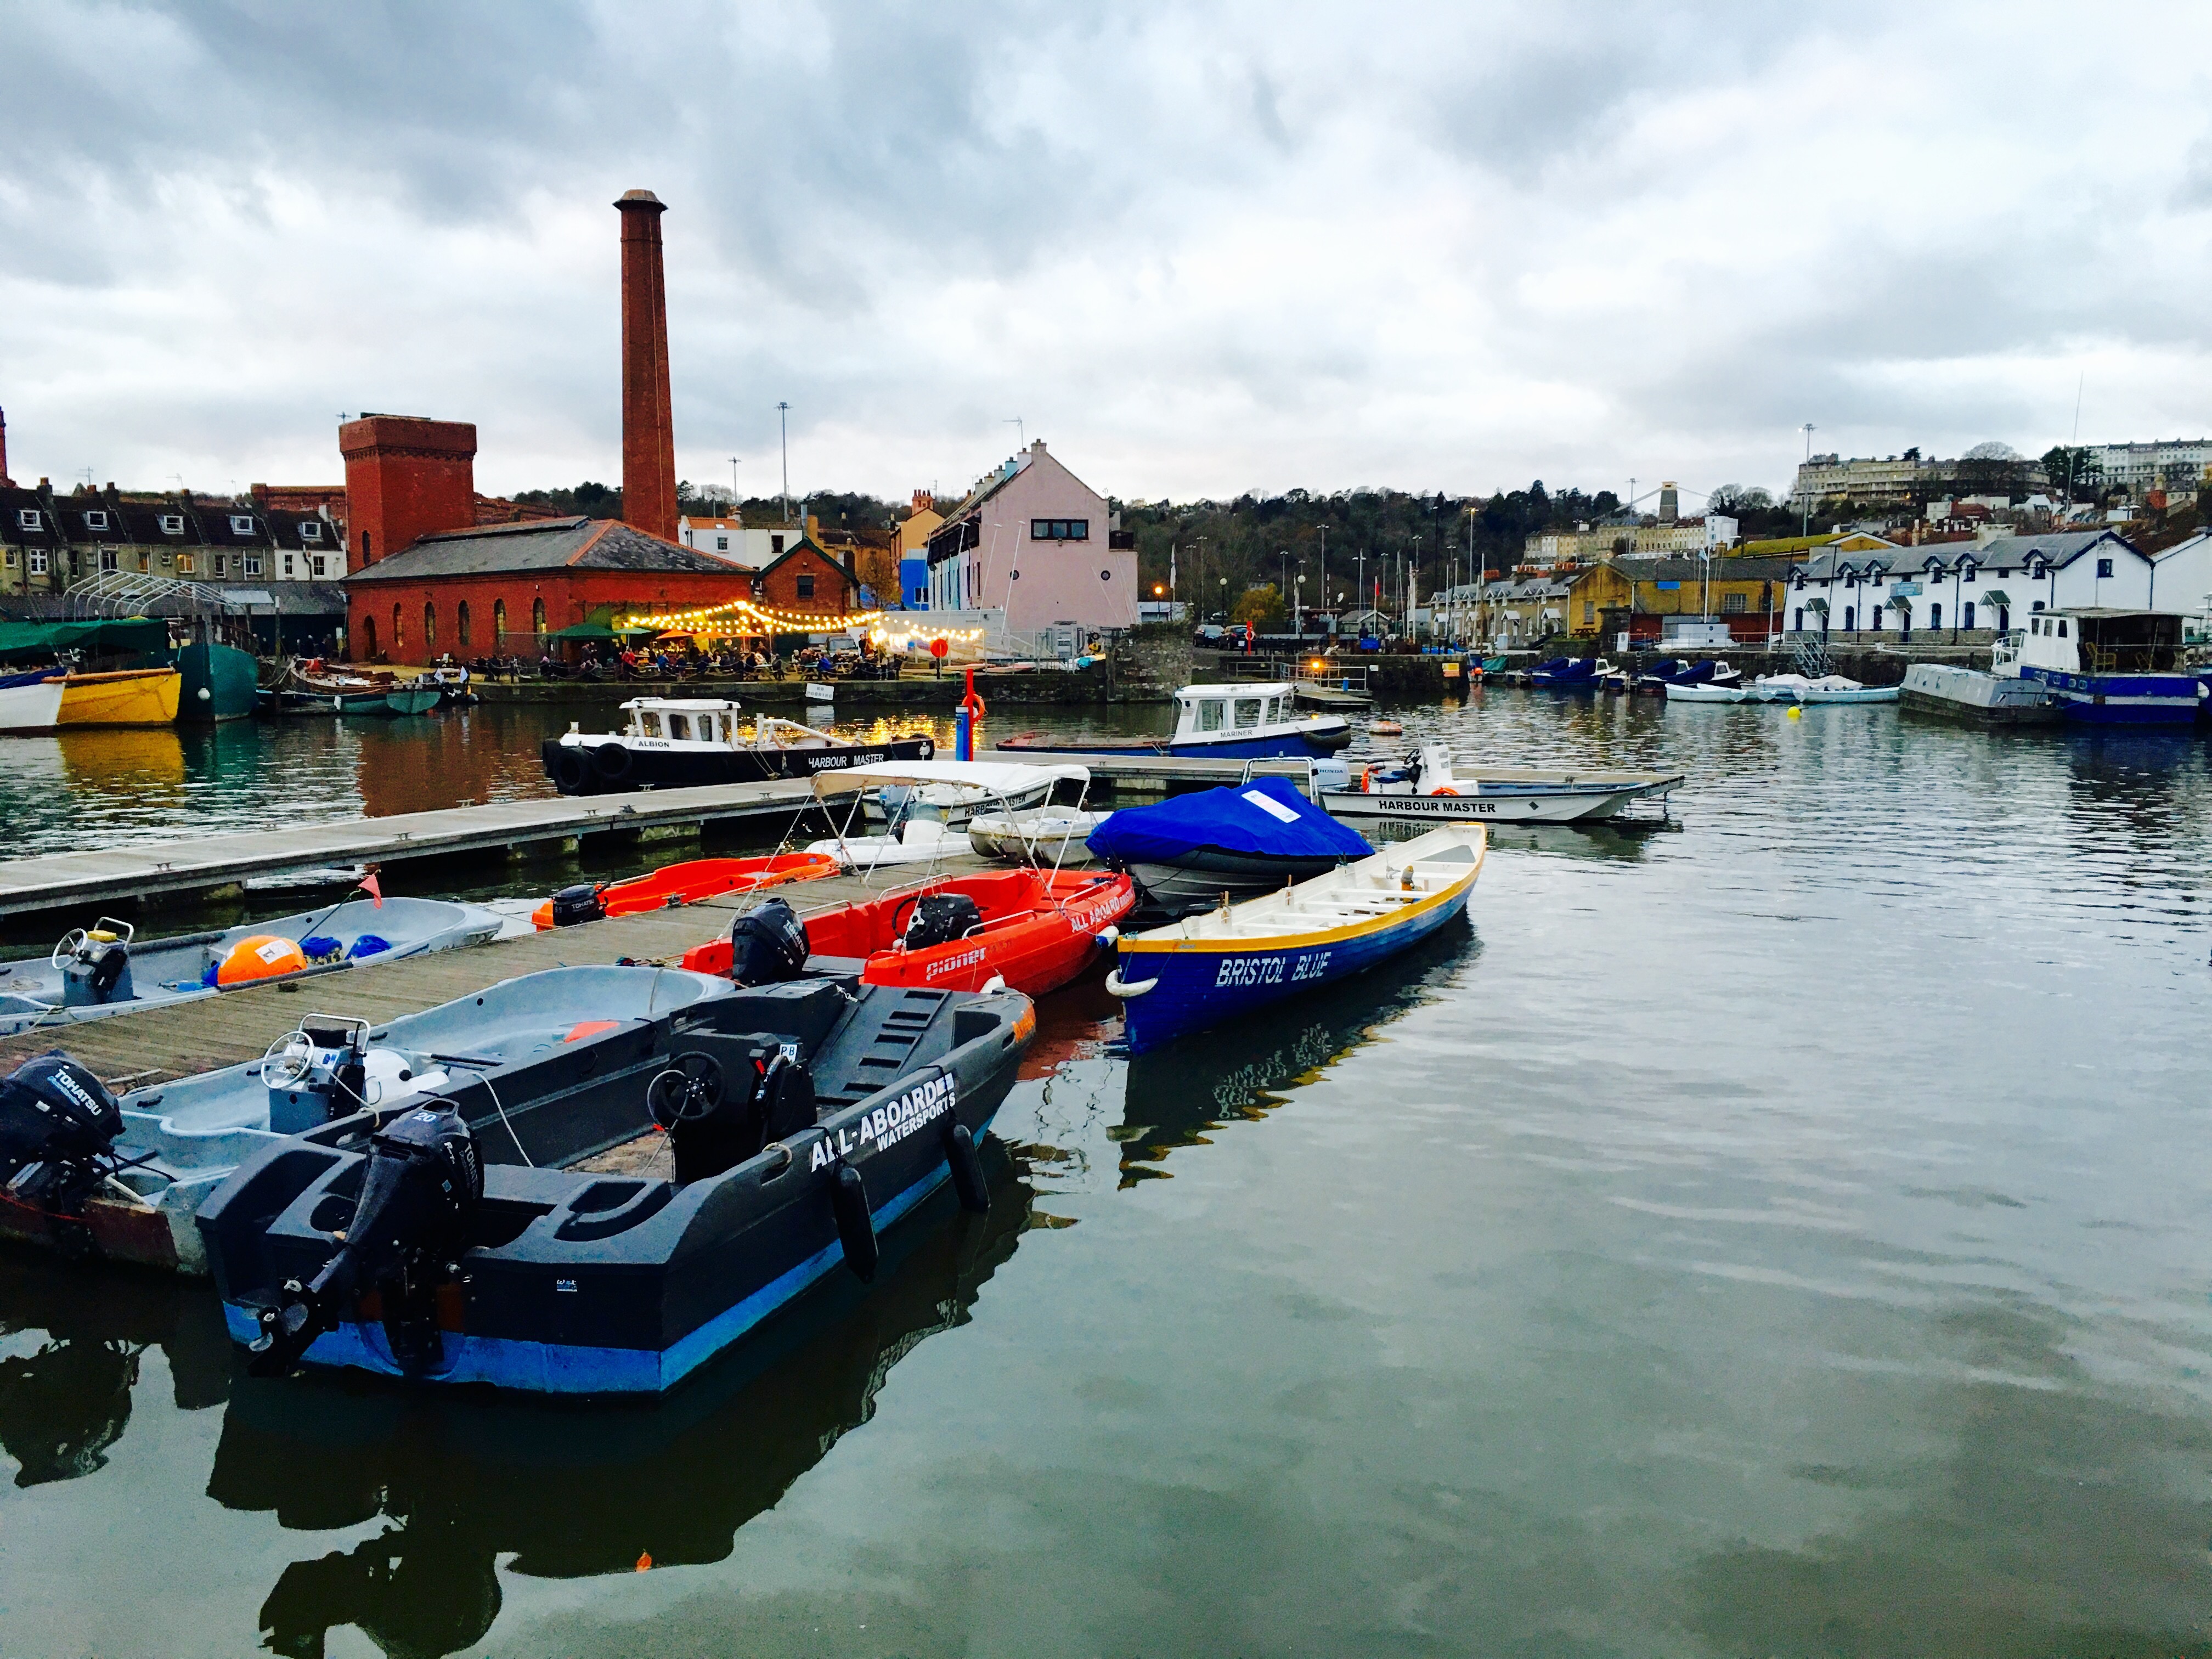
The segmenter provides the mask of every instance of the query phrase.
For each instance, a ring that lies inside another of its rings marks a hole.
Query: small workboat
[[[2212,690],[2188,665],[2183,617],[2178,613],[2082,608],[2037,613],[2028,617],[2028,628],[2001,636],[1991,653],[1994,673],[2036,682],[2069,721],[2100,724],[2191,724],[2197,720]]]
[[[570,795],[623,792],[649,787],[681,787],[799,778],[892,760],[929,760],[936,751],[933,740],[926,734],[865,744],[842,739],[811,726],[765,714],[742,720],[734,700],[636,698],[620,705],[628,721],[621,732],[583,733],[579,726],[541,744],[541,762],[561,793]]]
[[[1176,917],[1220,902],[1225,897],[1257,894],[1316,876],[1371,852],[1366,840],[1309,800],[1286,779],[1267,777],[1243,786],[1213,788],[1115,812],[1089,840],[1093,855],[1133,875],[1146,913]]]
[[[0,735],[27,735],[52,732],[58,725],[64,682],[62,670],[48,668],[0,678]]]
[[[1029,868],[937,878],[872,899],[810,911],[801,919],[775,896],[733,923],[731,937],[696,947],[681,959],[688,970],[750,978],[743,965],[763,926],[795,929],[796,950],[813,973],[856,973],[866,983],[971,991],[1002,985],[1035,998],[1059,988],[1080,975],[1136,905],[1133,885],[1125,873]]]
[[[489,1077],[461,1082],[399,1106],[376,1106],[257,1151],[203,1206],[198,1218],[228,1325],[258,1375],[343,1366],[423,1383],[476,1383],[556,1395],[656,1395],[672,1389],[840,1266],[872,1281],[880,1233],[948,1182],[971,1212],[990,1205],[976,1145],[1012,1085],[1036,1023],[1030,1000],[1010,991],[984,996],[811,979],[733,990],[653,1035],[621,1033],[622,1076],[543,1091],[526,1118],[489,1113]],[[576,1070],[556,1048],[534,1063],[549,1073]]]
[[[1111,816],[1110,812],[1087,811],[1078,807],[1045,806],[1011,812],[986,814],[971,818],[967,828],[970,848],[980,855],[1054,866],[1087,862],[1091,856],[1086,838]]]
[[[92,927],[68,932],[46,957],[0,963],[0,1035],[70,1024],[219,994],[242,987],[368,965],[481,943],[497,936],[505,924],[495,912],[469,904],[398,896],[381,900],[347,900],[310,912],[139,944],[131,924],[103,916]]]
[[[1372,818],[1402,823],[1595,823],[1610,820],[1632,801],[1655,795],[1663,798],[1684,781],[1684,775],[1601,769],[1576,772],[1466,766],[1442,743],[1430,743],[1403,766],[1376,762],[1362,769],[1356,787],[1321,790],[1319,803],[1337,818]]]
[[[575,884],[562,890],[534,908],[532,920],[539,931],[644,911],[678,908],[714,897],[835,874],[837,860],[824,854],[801,853],[765,856],[699,860],[672,865],[641,876],[615,882]]]
[[[178,720],[185,724],[219,723],[250,716],[256,708],[258,664],[250,653],[211,640],[198,640],[178,649],[176,663],[181,679]]]
[[[182,676],[174,667],[67,674],[63,682],[63,693],[57,723],[60,727],[82,726],[131,727],[167,726],[175,721],[181,696]]]
[[[1025,732],[999,742],[999,750],[1043,754],[1093,754],[1136,757],[1177,756],[1238,759],[1306,757],[1331,754],[1346,746],[1352,738],[1349,723],[1339,714],[1297,714],[1292,683],[1188,685],[1174,693],[1177,715],[1173,731],[1167,737],[1147,739],[1105,738],[1060,740]]]
[[[1287,995],[1365,971],[1462,915],[1486,854],[1486,830],[1474,825],[1434,829],[1309,881],[1117,939],[1118,962],[1107,988],[1123,1001],[1127,1048],[1133,1056],[1267,1006]]]
[[[0,1236],[56,1245],[71,1252],[187,1273],[207,1271],[195,1215],[237,1166],[286,1139],[368,1108],[397,1112],[439,1094],[505,1140],[496,1156],[544,1161],[535,1113],[550,1104],[557,1116],[597,1115],[608,1146],[637,1133],[635,1106],[609,1101],[608,1091],[636,1093],[664,1064],[668,1037],[682,1014],[735,989],[728,980],[652,967],[576,967],[531,974],[381,1025],[343,1014],[307,1013],[258,1060],[140,1087],[114,1100],[97,1079],[40,1085],[53,1066],[30,1060],[0,1087]],[[42,1120],[21,1091],[57,1087],[94,1121],[60,1138],[38,1133]]]

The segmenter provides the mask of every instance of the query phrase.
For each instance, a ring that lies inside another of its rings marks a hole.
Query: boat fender
[[[1457,797],[1461,792],[1448,785],[1440,787],[1428,793],[1432,796],[1446,796]]]
[[[872,1283],[878,1260],[878,1249],[866,1190],[860,1171],[848,1164],[839,1163],[835,1172],[831,1194],[834,1215],[846,1264],[865,1283]]]
[[[979,988],[979,994],[990,994],[1003,991],[1006,988],[1006,982],[1002,974],[993,974]]]
[[[1097,944],[1102,948],[1111,949],[1117,943],[1120,934],[1118,927],[1110,924],[1102,929],[1094,936]]]
[[[618,743],[608,743],[592,746],[592,765],[599,776],[609,781],[618,782],[629,778],[633,766],[633,757],[627,747]]]
[[[1130,1000],[1148,994],[1158,982],[1157,977],[1133,984],[1125,981],[1117,969],[1109,972],[1105,981],[1106,989],[1112,994],[1122,1000]]]
[[[986,1214],[989,1207],[989,1195],[979,1154],[970,1131],[949,1112],[942,1121],[946,1126],[943,1134],[948,1170],[961,1207],[975,1214]]]
[[[591,766],[584,754],[575,747],[563,745],[555,757],[552,770],[556,787],[564,794],[580,794],[586,792],[591,778]]]

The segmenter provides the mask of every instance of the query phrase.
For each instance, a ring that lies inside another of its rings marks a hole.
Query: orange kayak
[[[677,907],[734,892],[742,892],[835,874],[839,867],[834,857],[818,853],[696,860],[672,865],[640,877],[610,884],[584,884],[567,889],[535,908],[532,919],[538,931],[604,917]]]
[[[830,907],[803,916],[811,956],[865,959],[864,983],[975,991],[994,977],[1034,998],[1066,984],[1102,957],[1097,936],[1127,916],[1136,902],[1129,876],[1092,870],[1054,872],[1027,868],[992,874],[943,878],[867,902]],[[727,975],[734,960],[731,941],[723,938],[686,953],[681,965],[694,971]],[[927,900],[965,900],[951,908],[963,914],[951,937],[927,940],[931,914],[916,915]]]

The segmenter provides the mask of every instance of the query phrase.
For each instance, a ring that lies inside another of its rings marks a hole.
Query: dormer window
[[[36,531],[41,527],[42,516],[39,509],[26,509],[18,510],[18,524],[20,528],[28,531]]]
[[[235,514],[230,516],[229,522],[232,533],[240,536],[252,536],[255,531],[255,522],[251,515]]]
[[[169,535],[181,535],[185,528],[182,514],[161,514],[158,519],[159,527],[162,533]]]
[[[2027,573],[2030,580],[2042,580],[2046,573],[2046,568],[2039,561],[2029,564]]]
[[[108,527],[108,514],[103,510],[88,510],[83,514],[86,528],[95,531],[106,531]]]
[[[298,526],[300,533],[303,539],[313,541],[320,539],[321,525],[319,521],[313,519],[301,520]]]

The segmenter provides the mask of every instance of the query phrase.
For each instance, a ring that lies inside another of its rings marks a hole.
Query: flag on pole
[[[358,886],[370,895],[376,908],[381,908],[383,902],[377,867],[370,866],[366,871]]]

